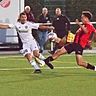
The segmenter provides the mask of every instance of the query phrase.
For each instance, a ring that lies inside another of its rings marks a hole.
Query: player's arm
[[[0,29],[5,29],[12,28],[14,26],[12,24],[8,24],[0,23]]]
[[[52,23],[48,22],[50,23],[39,23],[40,26],[52,26]]]
[[[76,19],[76,24],[79,25],[80,28],[86,33],[88,33],[88,29],[83,25],[82,26],[78,19]]]
[[[64,18],[65,18],[66,23],[66,27],[69,33],[70,32],[72,31],[70,30],[71,28],[70,29],[71,24],[70,26],[70,21],[68,17],[65,16]]]
[[[4,24],[0,23],[0,29],[5,29],[9,28],[9,25],[8,24]]]
[[[53,26],[49,26],[39,25],[39,29],[45,29],[50,30],[54,30],[54,27]]]
[[[52,23],[39,23],[39,29],[44,29],[53,30],[54,28],[52,25]]]
[[[44,23],[28,23],[30,24],[30,28],[35,29],[42,29],[53,30],[55,28],[52,26],[48,26],[51,24],[46,23],[42,24]],[[45,25],[46,25],[46,26],[45,27]]]

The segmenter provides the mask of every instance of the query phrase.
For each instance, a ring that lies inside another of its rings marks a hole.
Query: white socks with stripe
[[[40,69],[39,65],[37,64],[36,63],[34,60],[31,60],[30,63],[34,68],[36,71],[36,69]]]
[[[46,59],[41,53],[39,56],[39,59],[43,60]]]

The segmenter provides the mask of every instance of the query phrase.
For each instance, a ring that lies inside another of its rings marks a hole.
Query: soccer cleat
[[[52,69],[55,67],[49,62],[48,61],[46,58],[44,61],[46,65]]]
[[[45,64],[46,63],[42,60],[36,57],[35,56],[35,61],[41,66],[39,67],[43,67]]]
[[[40,69],[37,69],[33,72],[36,73],[42,73]]]

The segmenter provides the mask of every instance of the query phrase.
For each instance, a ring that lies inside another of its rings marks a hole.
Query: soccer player
[[[22,48],[21,52],[27,59],[30,64],[34,67],[35,71],[33,72],[37,73],[41,73],[41,72],[40,68],[38,64],[36,64],[35,60],[31,58],[33,58],[37,59],[35,57],[39,58],[40,59],[44,59],[44,57],[39,53],[39,49],[35,40],[31,33],[31,30],[34,29],[39,29],[37,28],[44,29],[49,29],[50,30],[54,28],[52,26],[48,27],[50,26],[43,26],[48,24],[46,24],[32,23],[27,21],[27,17],[25,13],[21,13],[19,17],[18,21],[15,25],[14,27],[15,27],[18,33],[23,44],[23,50]],[[8,25],[8,24],[3,25],[5,24],[0,24],[0,28],[5,28],[3,29],[8,28],[12,27],[11,28],[14,26],[11,24]],[[40,62],[38,63],[44,63],[44,60],[43,62],[39,60]]]
[[[91,64],[84,61],[82,56],[84,47],[85,47],[87,43],[92,32],[95,32],[96,34],[96,30],[90,22],[91,17],[92,19],[92,14],[88,11],[83,11],[81,17],[82,24],[81,25],[78,19],[76,19],[76,24],[80,27],[77,31],[76,33],[74,42],[72,43],[67,44],[60,49],[57,50],[53,55],[48,57],[48,58],[44,60],[47,65],[48,65],[52,64],[49,62],[52,61],[56,59],[61,55],[65,54],[66,53],[70,54],[71,52],[75,51],[76,59],[78,65],[86,68],[87,69],[93,70],[96,71],[96,66],[92,65]]]

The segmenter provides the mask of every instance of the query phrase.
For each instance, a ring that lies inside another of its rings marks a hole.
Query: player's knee
[[[38,52],[34,52],[33,54],[35,57],[39,57],[40,54]]]
[[[34,54],[35,57],[39,57],[39,54],[37,53]]]

